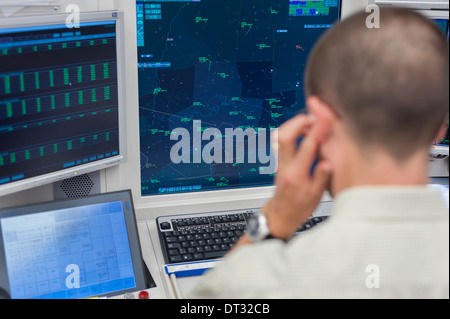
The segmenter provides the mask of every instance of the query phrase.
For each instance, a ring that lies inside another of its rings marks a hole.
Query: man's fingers
[[[301,115],[295,117],[284,124],[280,127],[279,132],[279,139],[278,137],[279,143],[283,146],[295,146],[296,142],[298,138],[305,134],[314,122],[314,118],[311,116]]]
[[[293,164],[296,168],[297,173],[300,178],[305,178],[309,177],[312,166],[314,161],[317,157],[318,149],[319,145],[318,145],[316,133],[316,129],[313,128],[309,133],[303,140],[298,151]]]
[[[280,127],[278,131],[277,140],[274,144],[278,147],[278,151],[276,151],[278,154],[280,165],[281,166],[287,162],[290,162],[294,157],[297,150],[297,144],[299,138],[307,133],[311,127],[314,121],[312,116],[298,116],[290,120]]]

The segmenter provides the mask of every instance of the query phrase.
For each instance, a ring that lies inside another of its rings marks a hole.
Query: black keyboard
[[[236,243],[244,233],[250,216],[258,210],[247,210],[243,211],[222,212],[161,217],[157,218],[157,225],[163,253],[166,264],[172,264],[217,259],[223,257]],[[295,235],[310,229],[328,217],[324,216],[322,217],[310,217]]]

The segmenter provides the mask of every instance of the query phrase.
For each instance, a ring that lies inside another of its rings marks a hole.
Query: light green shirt
[[[342,191],[335,200],[333,211],[329,218],[311,230],[301,234],[287,244],[278,240],[270,240],[258,244],[244,246],[231,253],[213,270],[204,275],[199,285],[190,297],[195,298],[374,298],[449,298],[449,211],[439,192],[423,187],[361,187]]]

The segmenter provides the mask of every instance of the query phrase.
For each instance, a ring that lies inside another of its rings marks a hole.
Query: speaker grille
[[[73,177],[62,181],[60,188],[68,198],[74,198],[88,196],[94,187],[94,183],[91,179],[87,173],[82,175]]]

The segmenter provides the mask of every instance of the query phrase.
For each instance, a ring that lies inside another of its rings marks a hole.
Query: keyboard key
[[[323,220],[319,217],[314,217],[313,220],[314,223],[319,223]]]
[[[166,243],[176,243],[177,241],[178,240],[174,237],[169,237],[165,239]]]
[[[220,258],[224,256],[225,256],[226,252],[224,251],[215,251],[213,252],[208,252],[204,254],[205,258],[208,259],[213,259]]]
[[[160,226],[162,230],[166,230],[171,229],[171,227],[170,223],[166,222],[164,222],[160,224]]]
[[[199,244],[195,241],[190,241],[189,243],[190,247],[197,247],[198,245]]]
[[[171,263],[177,263],[182,261],[181,256],[179,255],[175,256],[170,256],[169,259]]]
[[[179,254],[179,250],[177,249],[170,249],[169,251],[169,255],[172,256],[178,255]]]
[[[168,242],[167,247],[169,250],[172,249],[176,249],[180,248],[180,245],[177,243],[169,243]]]
[[[195,253],[193,256],[193,257],[195,260],[199,260],[203,259],[203,254],[201,253]]]
[[[203,247],[196,247],[195,249],[197,253],[203,253],[204,251]]]
[[[183,262],[190,261],[191,261],[193,257],[192,256],[191,254],[184,254],[186,255],[182,255],[181,258]]]

